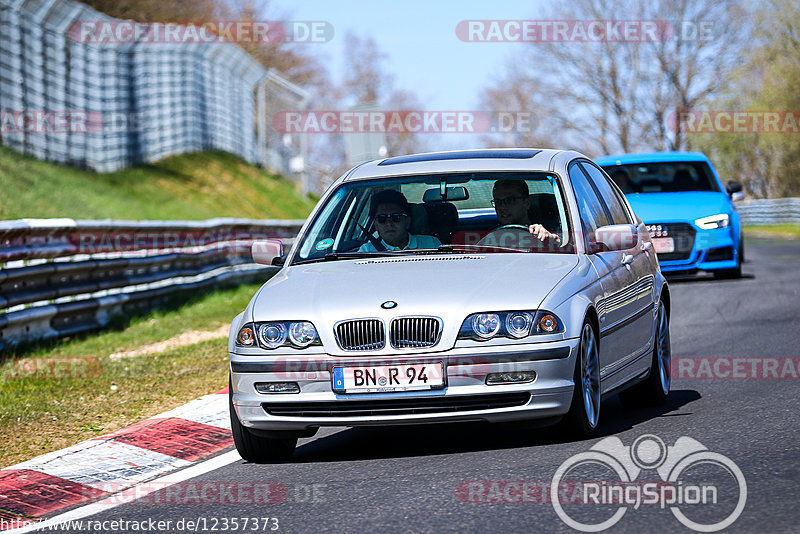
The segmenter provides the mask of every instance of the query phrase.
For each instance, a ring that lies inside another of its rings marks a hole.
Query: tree
[[[547,11],[540,19],[578,22],[601,21],[643,21],[658,22],[658,32],[645,38],[531,42],[524,60],[515,57],[514,64],[521,65],[518,83],[527,80],[536,94],[530,105],[540,106],[588,154],[599,152],[604,154],[652,149],[686,149],[685,132],[667,129],[667,119],[672,111],[691,111],[704,104],[726,87],[732,77],[747,34],[746,19],[736,0],[721,2],[717,0],[662,0],[652,5],[632,0],[577,0]],[[488,89],[497,93],[493,100],[504,94],[503,81]],[[517,102],[518,96],[505,90],[509,103]]]
[[[722,96],[716,99],[713,105],[714,109],[729,109],[765,112],[794,113],[795,117],[800,109],[800,94],[797,89],[800,85],[800,6],[790,0],[766,0],[758,12],[752,50],[742,61],[736,73],[735,81]],[[743,183],[748,193],[758,197],[800,196],[800,136],[793,126],[793,121],[781,125],[782,133],[728,133],[697,136],[696,145],[713,155],[720,173]]]
[[[701,0],[660,0],[651,14],[673,22],[674,37],[654,44],[657,63],[657,80],[663,90],[654,103],[653,117],[658,125],[663,125],[665,106],[671,107],[673,111],[693,111],[726,88],[733,78],[737,67],[741,64],[741,55],[745,42],[749,39],[750,29],[746,23],[748,17],[743,8],[735,1]],[[662,136],[663,126],[659,131],[659,144],[673,150],[685,150],[688,146],[685,134],[677,121],[675,130],[670,137]]]

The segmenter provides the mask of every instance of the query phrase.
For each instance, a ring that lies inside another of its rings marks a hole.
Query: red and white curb
[[[19,526],[27,520],[31,522],[46,515],[90,501],[94,501],[177,469],[189,466],[195,462],[232,446],[228,408],[227,387],[215,394],[207,395],[180,407],[106,435],[90,439],[59,451],[52,452],[0,470],[0,531],[7,525]]]

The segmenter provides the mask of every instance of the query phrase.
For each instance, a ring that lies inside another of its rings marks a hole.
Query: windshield
[[[517,253],[540,252],[574,253],[561,184],[554,175],[547,173],[495,173],[480,173],[410,176],[381,180],[365,180],[342,184],[327,200],[299,244],[293,263],[331,260],[375,255],[472,252],[489,253]],[[531,234],[530,225],[541,225],[545,230]]]
[[[603,166],[603,168],[620,188],[627,194],[636,193],[651,193],[701,191],[720,191],[707,163],[700,161],[695,162],[673,162],[632,164]]]

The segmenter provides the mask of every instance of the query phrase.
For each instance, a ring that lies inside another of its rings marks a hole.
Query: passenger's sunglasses
[[[375,220],[380,224],[386,224],[389,219],[394,223],[400,223],[401,219],[408,216],[407,214],[403,213],[393,213],[389,214],[380,214],[376,215]]]
[[[509,197],[501,199],[496,199],[491,201],[491,205],[494,207],[500,206],[499,207],[509,206],[515,203],[524,199],[526,197],[515,196],[517,197]]]

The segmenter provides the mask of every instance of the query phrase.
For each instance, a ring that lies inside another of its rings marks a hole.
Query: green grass
[[[743,230],[745,236],[760,237],[796,238],[800,238],[800,224],[778,224],[776,225],[753,225],[745,226]]]
[[[243,310],[259,285],[247,284],[174,301],[170,307],[141,316],[118,320],[114,328],[95,334],[82,335],[75,338],[41,343],[10,351],[0,371],[0,467],[7,466],[120,428],[178,406],[202,395],[215,392],[227,385],[227,339],[216,339],[192,345],[174,347],[161,353],[112,360],[107,356],[122,349],[128,351],[193,330],[213,330],[230,322],[234,316]],[[61,357],[97,359],[85,378],[13,378],[8,368],[23,359]]]
[[[0,146],[0,189],[3,193],[3,200],[0,204],[0,220],[63,217],[79,219],[153,219],[198,220],[219,217],[302,219],[308,215],[315,201],[300,194],[295,183],[260,169],[231,154],[222,152],[206,152],[173,156],[158,162],[112,173],[94,173],[38,160]]]

